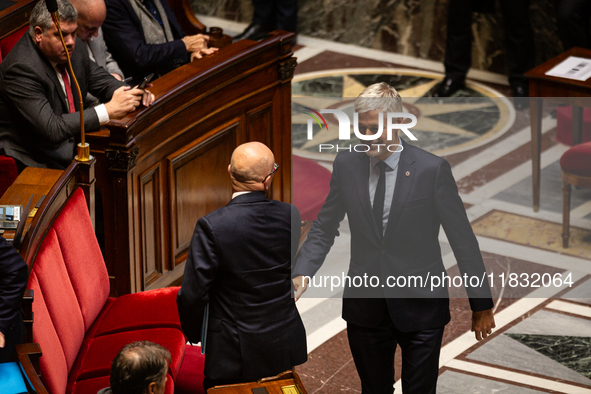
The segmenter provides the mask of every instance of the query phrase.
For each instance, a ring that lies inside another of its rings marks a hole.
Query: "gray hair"
[[[45,34],[51,27],[53,23],[50,12],[48,12],[45,0],[40,0],[32,10],[29,23],[29,36],[34,37],[34,31],[36,26],[41,27]],[[77,12],[73,5],[66,0],[57,0],[60,22],[77,22]]]
[[[371,111],[384,112],[402,112],[403,109],[401,96],[399,94],[393,87],[383,82],[379,83],[373,84],[363,90],[355,101],[354,106],[356,113],[362,113]]]

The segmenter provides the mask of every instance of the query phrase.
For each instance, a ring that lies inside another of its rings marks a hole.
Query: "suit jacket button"
[[[74,141],[73,137],[72,139],[71,137],[68,141],[69,143],[73,143]]]
[[[385,250],[381,250],[381,255],[383,255],[387,252]]]

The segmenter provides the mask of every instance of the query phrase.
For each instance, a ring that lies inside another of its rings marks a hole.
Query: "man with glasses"
[[[233,153],[228,169],[234,193],[230,202],[225,206],[199,219],[193,235],[184,273],[182,287],[178,294],[177,302],[182,328],[190,342],[201,342],[205,350],[205,390],[216,385],[255,381],[261,378],[276,375],[307,360],[306,336],[304,327],[292,297],[291,264],[298,246],[300,231],[300,215],[295,206],[266,198],[265,193],[269,189],[278,166],[270,149],[260,142],[251,142],[239,146]]]

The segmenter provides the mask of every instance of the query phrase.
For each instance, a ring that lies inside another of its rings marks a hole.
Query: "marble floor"
[[[381,81],[389,82],[402,93],[405,110],[420,119],[415,127],[418,146],[444,157],[449,161],[480,246],[488,273],[494,276],[493,291],[497,329],[486,339],[478,343],[470,331],[470,311],[468,301],[457,288],[450,291],[452,322],[446,326],[441,353],[437,394],[508,393],[591,393],[591,189],[574,189],[571,202],[571,246],[566,250],[561,245],[562,199],[559,159],[568,147],[556,141],[557,120],[552,106],[545,105],[543,114],[541,206],[538,212],[532,210],[531,146],[528,110],[515,109],[506,76],[471,70],[467,86],[453,99],[439,104],[428,98],[429,92],[442,77],[443,64],[386,52],[300,36],[295,51],[298,62],[293,82],[292,132],[293,154],[313,160],[329,170],[336,151],[319,152],[313,149],[321,143],[338,143],[334,123],[315,127],[312,141],[306,138],[308,116],[302,113],[302,107],[352,109],[352,100],[366,85]],[[309,394],[361,392],[360,382],[348,347],[345,322],[341,318],[341,291],[337,289],[329,293],[308,292],[297,304],[307,330],[309,360],[297,369]],[[319,274],[327,275],[342,270],[348,260],[350,235],[347,224],[343,223],[337,240]],[[460,274],[445,234],[441,231],[440,239],[444,262],[449,275]],[[230,35],[243,31],[245,25],[212,18],[199,17],[207,25],[220,26]],[[395,393],[403,392],[400,379],[401,358],[397,350]],[[532,278],[538,274],[540,287],[522,286],[521,277]],[[549,284],[553,278],[560,278],[560,283]]]

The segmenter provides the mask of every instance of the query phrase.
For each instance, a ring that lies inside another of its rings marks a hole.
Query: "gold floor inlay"
[[[547,221],[509,213],[494,210],[487,215],[472,224],[475,234],[507,241],[515,243],[589,259],[591,259],[591,231],[571,226],[570,229],[570,237],[569,246],[566,250],[562,246],[562,225]]]

